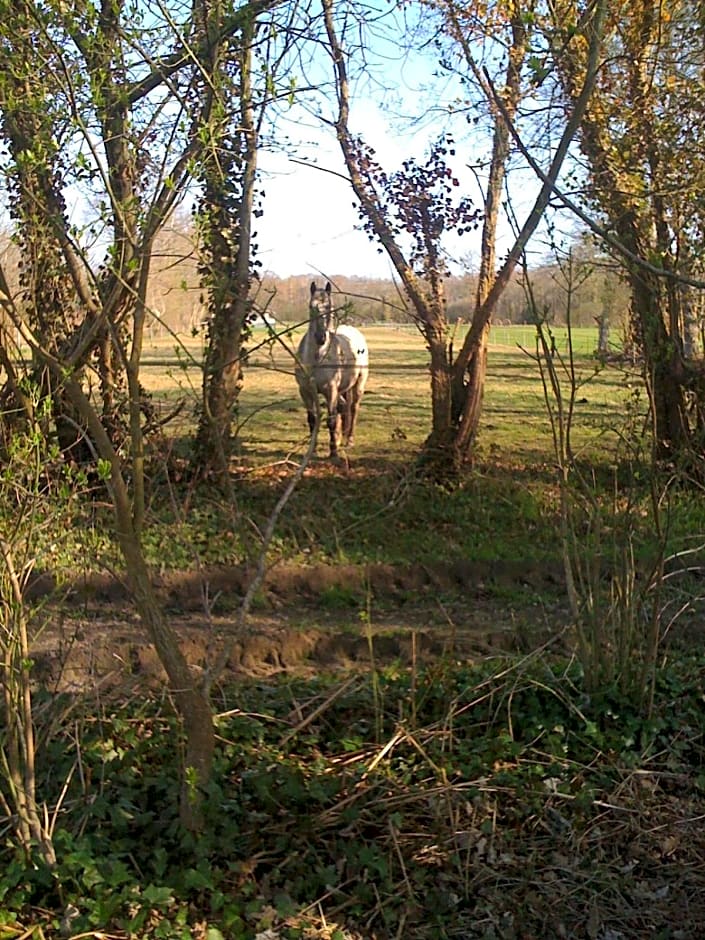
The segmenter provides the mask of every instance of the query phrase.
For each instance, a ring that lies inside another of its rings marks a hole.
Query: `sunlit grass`
[[[430,381],[427,352],[421,334],[408,327],[370,327],[365,330],[370,346],[370,375],[360,414],[353,459],[377,459],[403,463],[416,453],[428,434],[431,426]],[[480,439],[481,450],[488,452],[502,451],[514,462],[546,460],[551,450],[551,435],[538,368],[531,356],[536,348],[532,327],[499,327],[493,330]],[[295,382],[293,351],[301,331],[281,337],[281,342],[268,343],[265,331],[257,331],[251,341],[238,417],[240,441],[244,457],[258,465],[302,453],[308,436],[305,414]],[[621,422],[626,401],[632,393],[627,379],[619,369],[600,369],[592,354],[596,341],[596,329],[573,330],[576,372],[580,387],[576,403],[575,444],[600,447],[600,435]],[[165,340],[146,348],[142,382],[158,401],[173,402],[181,396],[188,401],[180,419],[180,430],[186,431],[197,408],[201,392],[202,339],[185,338],[177,356],[175,340]],[[566,330],[556,329],[556,346],[566,363]],[[456,350],[464,337],[464,326],[455,335]],[[323,439],[318,448],[323,457],[325,446]]]
[[[370,376],[359,419],[355,445],[346,455],[350,461],[344,474],[327,461],[327,433],[321,433],[317,458],[299,485],[279,523],[272,551],[277,558],[291,561],[376,562],[442,561],[452,558],[530,562],[555,557],[557,549],[557,484],[551,430],[538,367],[532,356],[536,345],[529,328],[502,329],[503,345],[492,344],[476,460],[462,486],[450,492],[418,481],[416,458],[431,428],[430,380],[427,351],[420,333],[410,328],[366,326],[371,358]],[[200,560],[234,562],[258,551],[257,531],[266,519],[282,483],[305,450],[308,439],[306,416],[295,385],[293,352],[300,333],[269,343],[263,330],[252,338],[238,412],[239,469],[237,522],[223,516],[214,494],[205,493],[206,534],[199,548]],[[573,445],[582,458],[604,468],[615,464],[615,448],[633,391],[628,378],[617,368],[599,368],[592,354],[574,355],[577,383]],[[190,436],[201,391],[202,342],[189,336],[177,355],[173,339],[146,349],[143,383],[166,409],[182,396],[187,403],[167,433]],[[596,341],[596,329],[575,332],[576,345],[592,350]],[[560,349],[564,338],[556,334],[559,371],[568,364]],[[456,350],[464,337],[459,329],[454,341]],[[155,544],[169,544],[169,532],[162,539]],[[568,376],[564,375],[564,394],[568,393]]]

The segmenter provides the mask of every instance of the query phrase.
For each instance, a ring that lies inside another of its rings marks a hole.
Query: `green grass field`
[[[321,435],[317,456],[282,517],[276,536],[277,558],[300,562],[313,560],[404,563],[455,559],[556,560],[557,492],[551,428],[529,328],[500,328],[492,342],[477,458],[463,485],[448,493],[418,481],[415,460],[430,429],[430,386],[427,352],[420,334],[408,328],[367,327],[371,358],[369,380],[346,472],[328,464],[326,433]],[[254,334],[239,405],[238,524],[223,520],[223,510],[206,496],[203,519],[209,520],[207,536],[187,528],[181,535],[199,542],[202,560],[234,562],[259,550],[252,533],[264,525],[269,510],[307,445],[308,429],[293,373],[293,358],[283,343],[266,343],[264,333]],[[639,379],[616,368],[600,369],[592,355],[575,355],[577,391],[573,435],[574,450],[601,472],[621,462],[620,448]],[[173,343],[164,343],[146,350],[143,383],[166,408],[182,396],[189,403],[168,433],[190,433],[200,391],[200,347],[193,343],[175,357]],[[151,535],[161,564],[169,561],[165,545],[180,545],[158,514]],[[578,347],[591,351],[596,340],[596,330],[577,330],[572,338]],[[559,354],[566,335],[555,332]],[[188,549],[178,555],[181,565],[187,561]],[[222,537],[235,529],[237,538]]]
[[[414,329],[391,327],[367,327],[371,359],[370,376],[360,416],[353,459],[380,459],[403,462],[416,452],[430,430],[430,385],[427,354],[422,337]],[[481,438],[481,448],[508,448],[513,459],[539,460],[550,446],[550,432],[537,365],[530,357],[535,351],[535,333],[531,327],[499,327],[493,330]],[[240,439],[245,456],[258,464],[300,453],[306,442],[306,421],[293,373],[293,357],[279,344],[270,345],[262,330],[253,336],[240,405]],[[596,345],[596,329],[573,330],[573,342],[579,380],[586,384],[580,390],[576,430],[582,441],[594,440],[623,414],[625,399],[631,394],[624,374],[617,370],[598,371],[591,354]],[[168,403],[185,396],[192,405],[184,410],[182,426],[185,430],[199,398],[201,346],[190,339],[176,358],[174,341],[164,341],[145,350],[142,382],[159,400]],[[555,329],[558,353],[565,353],[567,342],[565,329]],[[456,348],[463,339],[460,331],[455,339]],[[284,340],[291,345],[300,333]]]

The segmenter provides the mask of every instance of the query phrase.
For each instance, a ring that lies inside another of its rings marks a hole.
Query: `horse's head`
[[[314,331],[315,341],[319,347],[324,347],[327,337],[332,325],[332,315],[333,311],[331,297],[331,283],[327,283],[325,289],[318,288],[314,280],[310,286],[310,295],[309,318]]]

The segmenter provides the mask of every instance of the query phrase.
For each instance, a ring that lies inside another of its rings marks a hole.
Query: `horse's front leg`
[[[318,403],[318,392],[313,377],[307,372],[299,371],[296,376],[299,387],[300,395],[306,409],[307,415],[307,421],[310,434],[313,434],[317,424],[319,412]]]
[[[340,436],[339,431],[340,418],[338,410],[339,397],[333,394],[328,402],[328,425],[330,437],[330,459],[336,459],[338,455],[338,449]]]

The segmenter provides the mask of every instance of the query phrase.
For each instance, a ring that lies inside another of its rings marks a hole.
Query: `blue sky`
[[[256,221],[258,256],[264,270],[282,277],[303,274],[330,276],[340,275],[388,278],[393,276],[390,261],[361,229],[353,192],[345,176],[345,167],[337,142],[325,128],[315,130],[308,121],[294,160],[282,152],[262,152],[260,162],[264,200],[264,215]],[[373,101],[368,100],[354,105],[354,119],[365,140],[374,147],[378,160],[388,172],[394,172],[411,154],[423,160],[430,142],[443,127],[439,121],[436,128],[427,125],[418,130],[402,132]],[[479,256],[480,230],[460,236],[448,236],[445,244],[451,263],[452,274],[467,270],[466,261],[474,268]],[[518,170],[513,178],[512,201],[518,220],[523,222],[539,188],[531,172]],[[464,191],[478,197],[476,178],[466,164],[477,158],[468,139],[458,143],[455,170]],[[514,240],[507,222],[500,227],[498,258]],[[538,257],[546,252],[539,238],[532,246]]]
[[[263,217],[257,221],[259,259],[264,269],[283,277],[294,274],[367,276],[387,278],[393,275],[389,260],[362,231],[339,147],[332,131],[311,115],[317,110],[330,120],[335,118],[335,95],[330,86],[330,63],[315,52],[303,70],[310,69],[306,84],[320,91],[312,93],[313,103],[305,101],[277,115],[277,131],[288,139],[297,160],[290,160],[283,151],[262,152],[260,162],[265,199]],[[410,155],[423,160],[432,141],[450,129],[458,145],[453,170],[461,182],[460,191],[481,205],[478,177],[468,164],[486,164],[491,146],[486,124],[470,122],[455,107],[468,93],[457,80],[439,69],[436,46],[428,40],[433,29],[419,19],[410,28],[419,30],[421,52],[413,53],[399,45],[403,30],[395,31],[391,13],[376,22],[377,33],[366,37],[366,68],[351,76],[351,125],[376,152],[376,158],[387,172],[394,172]],[[508,185],[515,224],[523,225],[540,185],[527,166],[512,169]],[[447,238],[444,246],[451,260],[451,272],[478,269],[480,231]],[[515,239],[507,217],[499,223],[498,262]],[[530,262],[545,258],[548,248],[543,225],[529,247]],[[575,221],[565,214],[552,220],[570,241]],[[398,16],[410,15],[407,8],[395,7]],[[349,64],[349,72],[354,73],[354,57]],[[381,0],[381,9],[391,7]],[[353,29],[351,39],[359,42]]]
[[[295,162],[284,153],[264,153],[261,158],[262,184],[265,192],[264,215],[256,224],[260,251],[258,256],[264,268],[280,276],[308,273],[328,275],[343,274],[389,278],[391,270],[386,254],[381,254],[360,227],[352,190],[346,179],[344,163],[337,143],[324,128],[315,133],[315,144],[303,144]],[[358,108],[358,121],[367,140],[374,145],[386,168],[394,170],[413,149],[423,151],[423,143],[411,136],[403,137],[391,134],[385,119],[375,105],[368,101]],[[306,138],[311,139],[311,126],[306,128]],[[311,161],[304,167],[299,160]]]
[[[339,274],[390,278],[392,269],[387,258],[360,228],[359,218],[341,154],[333,132],[311,115],[317,108],[327,119],[334,119],[335,95],[330,86],[330,63],[325,54],[316,55],[306,64],[308,84],[322,89],[300,105],[277,115],[277,133],[292,143],[297,163],[282,152],[263,152],[260,158],[262,184],[265,192],[264,215],[257,223],[259,257],[264,269],[281,276],[304,273],[334,275]],[[391,12],[378,25],[374,35],[367,34],[367,68],[356,73],[354,59],[349,64],[351,84],[351,128],[373,147],[378,161],[388,173],[397,170],[408,156],[424,158],[429,142],[440,134],[448,117],[442,110],[442,102],[458,95],[458,85],[451,79],[434,75],[438,65],[434,53],[414,53],[400,47]],[[448,245],[458,256],[471,252],[471,246]],[[440,117],[433,117],[429,104],[439,107]],[[463,174],[462,161],[459,157],[456,172]],[[404,114],[414,117],[415,123],[403,119]]]
[[[267,155],[262,161],[265,177],[263,184],[266,193],[263,217],[256,222],[258,257],[264,269],[283,277],[306,273],[330,276],[338,274],[389,277],[389,265],[385,256],[379,255],[364,233],[359,230],[357,213],[353,207],[353,194],[348,182],[317,167],[324,167],[340,173],[343,169],[337,153],[318,155],[318,166],[303,166],[289,160],[286,155]]]

